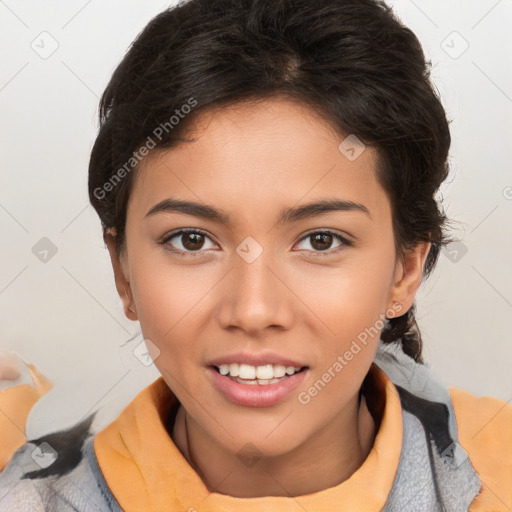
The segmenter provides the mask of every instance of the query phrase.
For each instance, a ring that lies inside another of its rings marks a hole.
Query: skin
[[[421,242],[402,259],[395,257],[390,201],[375,176],[376,152],[368,147],[352,162],[337,147],[344,138],[310,108],[289,100],[273,98],[259,103],[244,102],[227,108],[203,112],[192,124],[194,140],[159,153],[141,163],[127,207],[126,248],[118,258],[114,230],[107,240],[118,291],[128,319],[139,320],[144,338],[151,340],[161,352],[154,362],[181,404],[172,433],[176,445],[210,490],[237,497],[298,496],[330,488],[349,478],[363,463],[375,442],[375,424],[364,399],[358,405],[358,391],[373,361],[379,338],[376,334],[327,386],[305,406],[297,397],[319,379],[365,328],[372,326],[398,302],[403,315],[413,304],[430,244]],[[258,352],[269,349],[310,366],[305,381],[282,402],[271,407],[245,407],[231,403],[209,382],[207,364],[213,358],[239,351]],[[282,209],[328,198],[344,199],[364,204],[372,218],[360,211],[337,211],[279,226],[275,221]],[[230,226],[182,213],[162,213],[144,217],[153,206],[169,196],[205,203],[230,214]],[[249,264],[235,250],[250,235],[264,249],[261,255]],[[163,236],[181,228],[199,228],[208,234],[198,241],[184,235],[159,245]],[[249,468],[236,455],[250,442],[259,450],[260,460]],[[311,235],[327,228],[351,240],[353,245],[344,245],[335,238],[319,244]],[[179,250],[203,254],[181,257],[170,251]]]

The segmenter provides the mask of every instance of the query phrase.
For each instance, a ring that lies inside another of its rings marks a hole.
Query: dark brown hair
[[[442,245],[451,241],[443,231],[447,220],[435,195],[449,171],[447,160],[451,139],[446,115],[430,76],[431,62],[426,60],[417,37],[395,17],[390,7],[378,0],[188,0],[164,11],[152,19],[137,37],[114,72],[102,96],[99,107],[100,129],[91,154],[89,169],[89,197],[102,222],[104,240],[114,229],[119,252],[124,247],[126,207],[140,155],[136,152],[143,147],[158,150],[172,147],[183,141],[186,128],[205,108],[216,108],[246,100],[259,100],[278,95],[298,101],[315,109],[342,134],[355,134],[365,145],[376,148],[378,157],[377,177],[391,201],[395,244],[398,257],[421,241],[430,241],[432,245],[426,261],[423,277],[427,277],[435,266]],[[404,352],[418,362],[422,362],[422,340],[415,318],[414,304],[407,313],[386,321],[380,336],[385,343],[401,342]]]

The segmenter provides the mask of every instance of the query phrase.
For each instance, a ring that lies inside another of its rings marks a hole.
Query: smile
[[[299,367],[287,366],[275,364],[269,364],[257,366],[241,363],[233,363],[229,364],[214,365],[219,374],[234,378],[237,382],[244,383],[251,383],[263,385],[277,382],[281,379],[299,372],[306,367]]]
[[[209,375],[215,388],[226,398],[231,402],[239,405],[253,407],[266,407],[274,405],[284,400],[295,389],[301,384],[309,371],[308,367],[285,367],[281,365],[267,365],[255,367],[250,365],[233,363],[229,365],[209,366]]]

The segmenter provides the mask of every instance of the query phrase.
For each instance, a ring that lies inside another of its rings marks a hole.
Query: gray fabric
[[[449,410],[449,429],[451,437],[458,442],[457,428],[454,411],[448,388],[433,375],[428,364],[422,365],[414,362],[414,360],[405,354],[398,344],[384,344],[380,339],[374,362],[383,370],[393,383],[402,386],[417,396],[430,401],[442,402],[446,404]]]
[[[435,512],[439,511],[466,512],[471,502],[480,490],[481,482],[466,453],[459,444],[453,406],[448,389],[432,375],[428,366],[419,365],[403,353],[399,347],[387,346],[380,342],[374,361],[388,376],[393,383],[407,391],[401,393],[404,435],[399,464],[388,500],[382,512]],[[34,450],[44,437],[36,441],[28,441],[18,449],[0,475],[0,512],[123,512],[105,481],[95,457],[93,442],[95,433],[89,432],[88,437],[83,441],[80,460],[73,466],[73,457],[64,457],[66,464],[71,460],[72,470],[38,477],[33,475],[45,475],[33,455]],[[442,439],[446,446],[439,449],[439,430],[435,428],[429,431],[424,412],[433,404],[438,408],[440,403],[446,405],[446,436]],[[91,423],[84,422],[69,439],[80,439],[80,428],[89,427]],[[345,510],[341,503],[332,510]],[[63,431],[61,437],[65,438],[69,431]],[[25,478],[25,474],[33,472],[31,478]]]
[[[409,447],[407,454],[402,450],[397,474],[385,508],[385,512],[392,512],[406,510],[433,512],[440,510],[436,505],[436,496],[431,469],[427,461],[428,455],[422,426],[419,420],[412,414],[405,412],[403,416],[404,422],[404,444]]]
[[[0,476],[0,512],[12,512],[123,512],[107,485],[96,460],[93,443],[94,438],[91,434],[84,444],[82,452],[83,456],[80,462],[70,473],[60,476],[52,476],[39,479],[23,479],[23,474],[40,469],[40,465],[31,457],[36,445],[28,442],[18,449]]]
[[[413,512],[467,511],[470,504],[480,489],[480,481],[468,458],[465,459],[464,465],[455,470],[448,464],[439,458],[435,458],[435,479],[429,462],[428,445],[423,427],[418,419],[410,413],[403,411],[404,429],[404,437],[403,444],[408,447],[407,452],[402,451],[398,470],[387,503],[382,512],[415,511]],[[437,497],[435,483],[436,481],[441,495],[441,500]]]
[[[466,512],[470,504],[481,489],[481,482],[466,452],[458,442],[457,428],[454,410],[449,391],[432,373],[429,366],[417,364],[396,345],[389,346],[380,341],[374,361],[386,374],[395,385],[399,385],[416,396],[437,403],[444,403],[448,410],[448,429],[452,442],[439,454],[434,443],[418,417],[402,408],[404,434],[400,461],[390,495],[382,512],[396,512],[400,511],[429,512],[445,511],[456,512]]]

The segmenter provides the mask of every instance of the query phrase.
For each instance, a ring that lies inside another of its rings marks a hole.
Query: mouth
[[[270,364],[259,366],[254,366],[245,364],[231,363],[232,364],[211,365],[210,367],[219,374],[231,380],[240,384],[266,386],[278,383],[302,372],[310,368],[306,366],[297,367],[280,365],[274,365]]]
[[[292,395],[293,391],[304,382],[309,372],[309,366],[293,367],[276,367],[272,365],[245,368],[243,364],[239,364],[238,372],[235,363],[231,363],[227,369],[225,365],[209,365],[208,370],[208,376],[214,388],[226,399],[232,403],[240,406],[257,408],[274,406]]]

